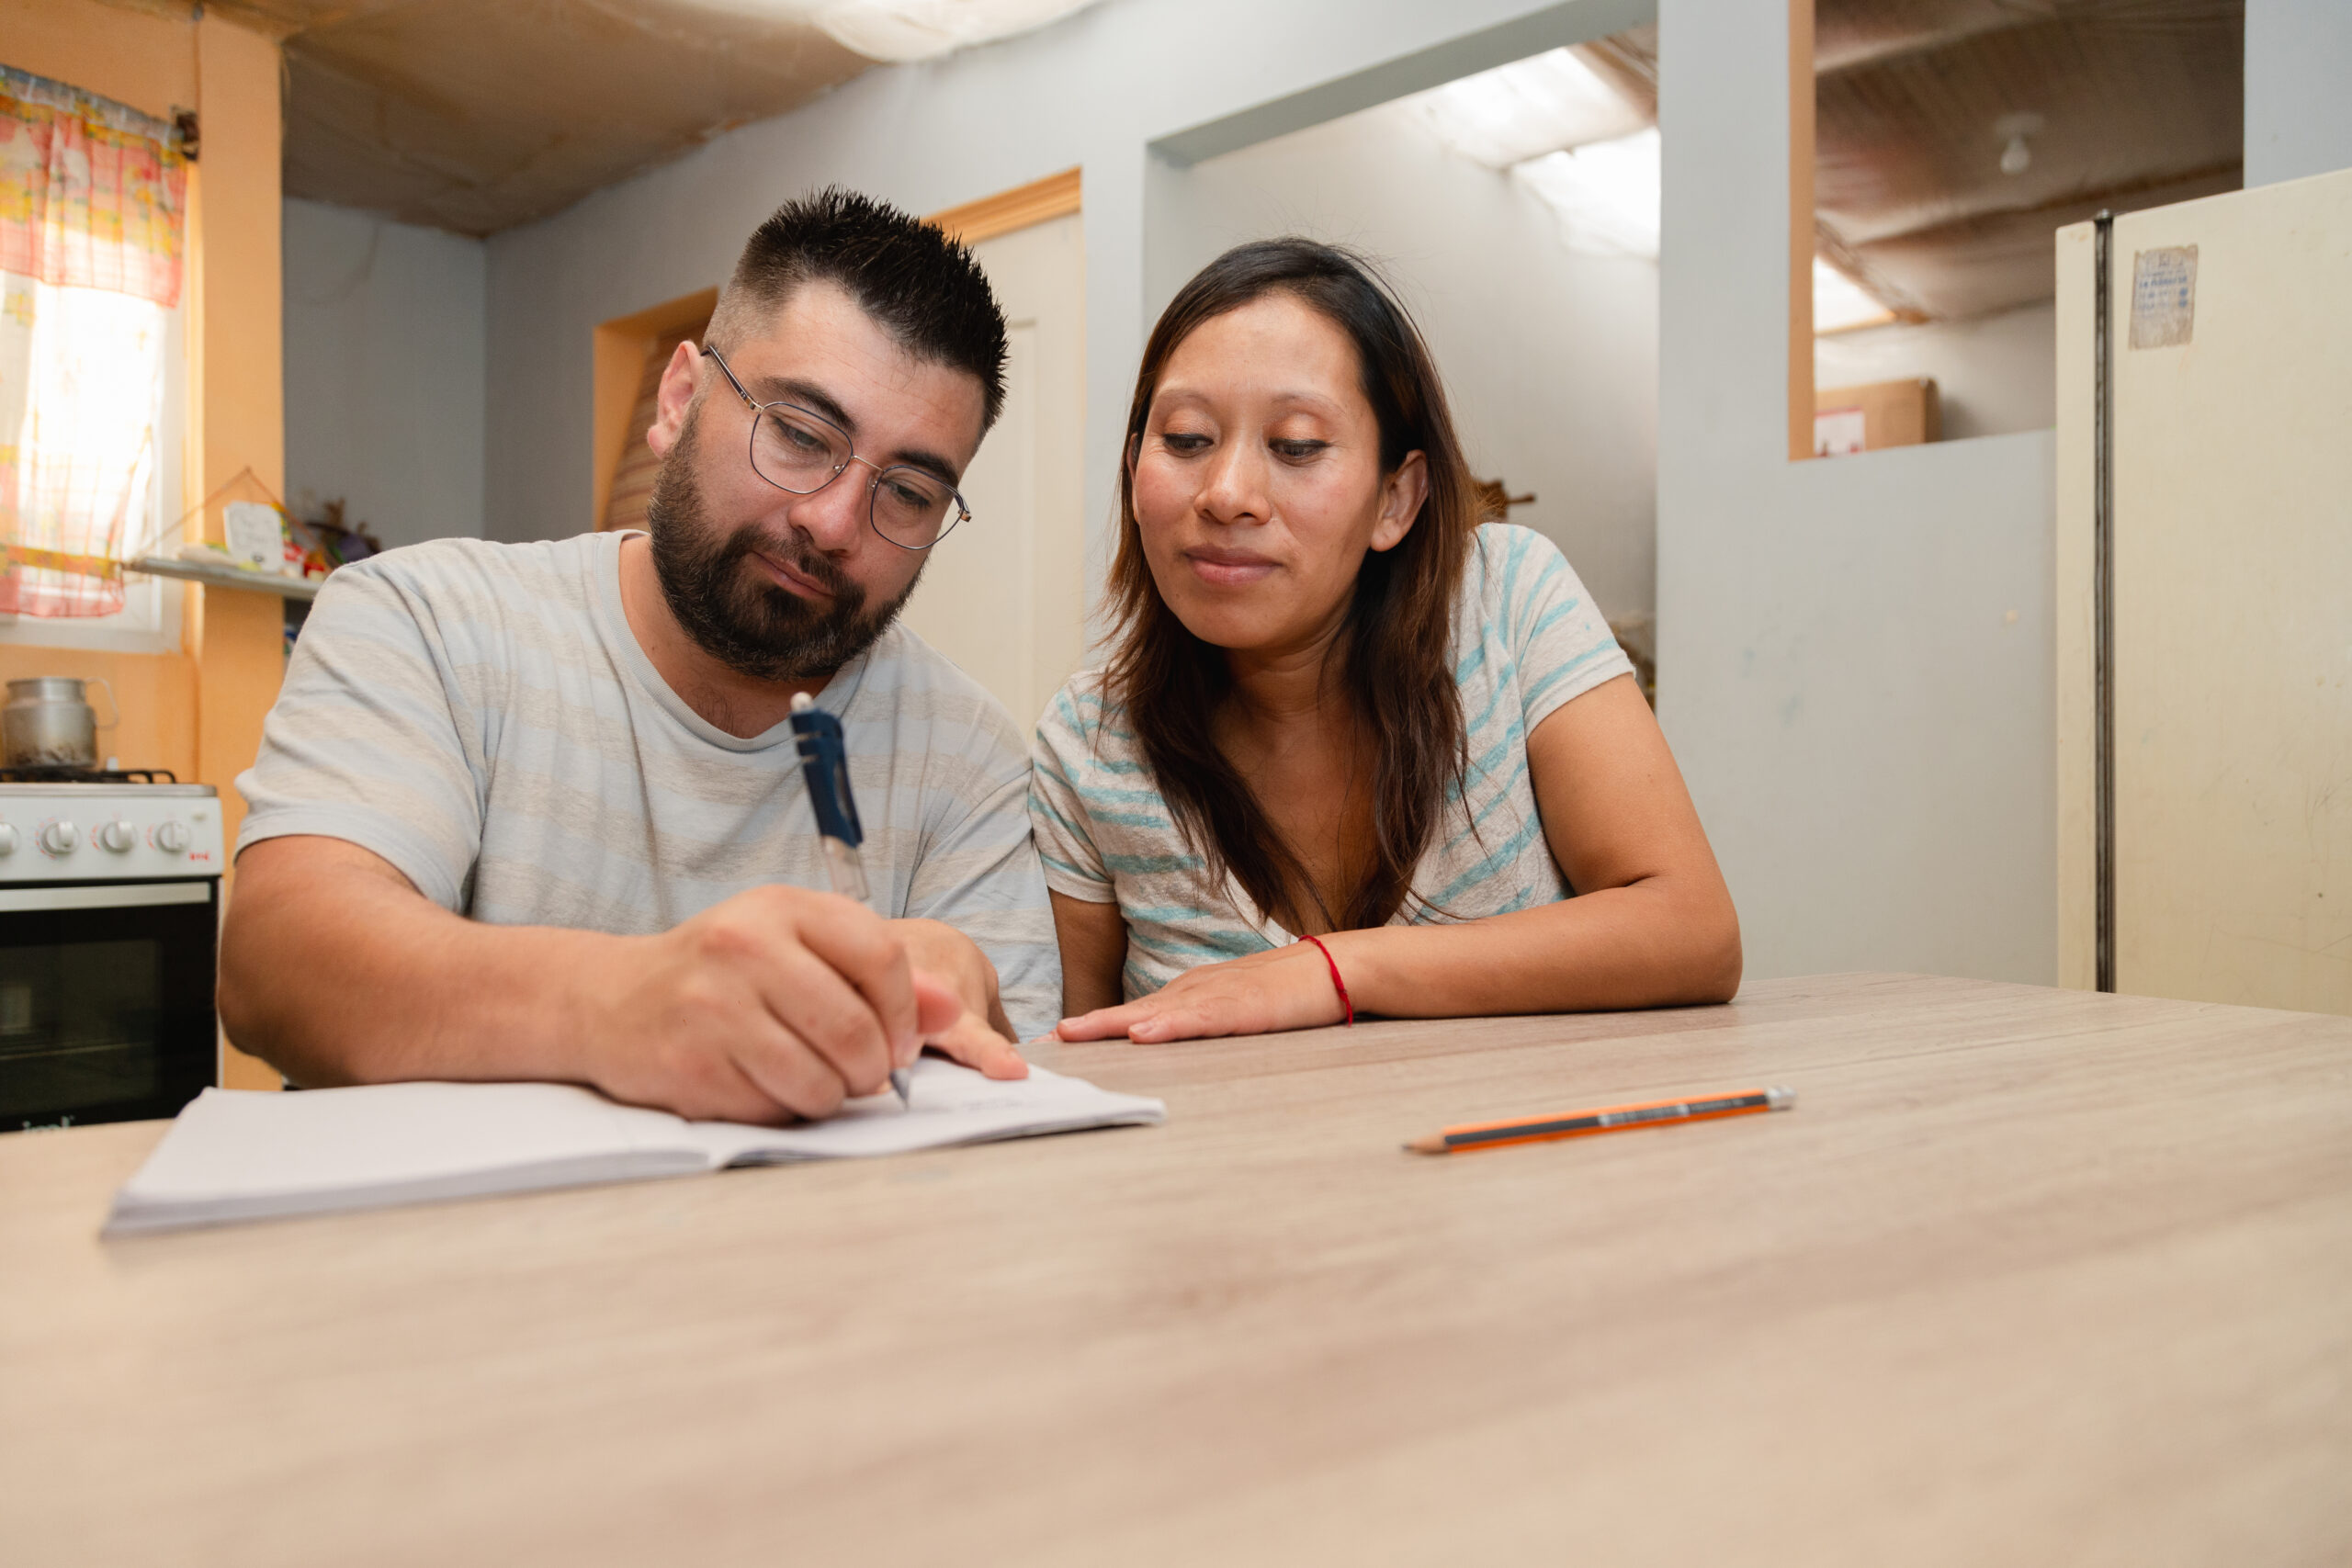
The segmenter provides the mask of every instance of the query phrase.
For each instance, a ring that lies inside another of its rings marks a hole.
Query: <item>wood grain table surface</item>
[[[153,1122],[0,1137],[0,1558],[12,1564],[1241,1562],[2339,1563],[2352,1561],[2352,1021],[1967,981],[1866,975],[1754,985],[1730,1007],[1638,1014],[1384,1024],[1182,1046],[1066,1046],[1046,1060],[1112,1088],[1165,1096],[1170,1123],[869,1162],[781,1168],[100,1242],[106,1202],[161,1134]],[[1447,1122],[1770,1083],[1799,1090],[1795,1111],[1432,1159],[1398,1146]]]

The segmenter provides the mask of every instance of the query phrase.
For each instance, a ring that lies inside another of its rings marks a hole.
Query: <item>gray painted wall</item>
[[[1552,211],[1506,175],[1445,151],[1430,134],[1387,108],[1374,108],[1224,155],[1162,183],[1148,231],[1147,315],[1152,317],[1194,271],[1236,242],[1295,231],[1360,247],[1384,264],[1431,344],[1476,471],[1538,499],[1510,515],[1560,543],[1596,601],[1612,619],[1654,609],[1657,265],[1645,259],[1582,254],[1566,249]]]
[[[2245,185],[2253,187],[2352,166],[2352,4],[2345,0],[2245,0]]]
[[[1893,450],[1827,462],[1790,462],[1785,450],[1788,254],[1787,43],[1782,7],[1740,0],[1665,0],[1660,12],[1665,196],[1662,250],[1658,609],[1660,713],[1741,908],[1750,976],[1880,967],[2048,982],[2055,976],[2052,649],[2052,441],[2046,432]]]
[[[366,522],[388,546],[483,532],[488,258],[481,242],[329,206],[289,198],[283,214],[284,359],[288,498],[300,514],[320,500],[345,497],[349,522]]]

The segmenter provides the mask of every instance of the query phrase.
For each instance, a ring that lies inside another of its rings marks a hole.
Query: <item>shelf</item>
[[[276,594],[288,600],[310,601],[315,598],[322,580],[274,576],[234,567],[187,561],[150,555],[123,564],[126,571],[204,583],[209,586],[233,588]]]

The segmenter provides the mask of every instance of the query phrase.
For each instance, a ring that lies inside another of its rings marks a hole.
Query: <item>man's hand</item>
[[[773,885],[741,893],[660,935],[631,939],[624,963],[598,962],[584,978],[583,1076],[616,1100],[667,1108],[690,1118],[764,1122],[830,1116],[848,1099],[883,1090],[891,1069],[911,1063],[926,1036],[953,1027],[964,1007],[954,988],[915,972],[903,940],[872,910],[839,896]]]
[[[585,1082],[617,1099],[699,1118],[769,1122],[831,1115],[846,1099],[883,1091],[888,1074],[931,1044],[995,1077],[1020,1077],[1028,1070],[1007,1040],[993,967],[968,937],[933,921],[888,921],[848,898],[777,886],[748,890],[657,936],[478,923],[435,906],[373,852],[338,840],[294,835],[251,845],[240,857],[222,940],[219,1007],[231,1039],[309,1086],[424,1079]]]
[[[995,1079],[1015,1079],[1026,1077],[1029,1067],[1017,1050],[1013,1030],[1001,1006],[997,972],[972,939],[949,925],[929,919],[898,919],[888,924],[904,942],[918,976],[937,979],[954,990],[959,1000],[959,1016],[945,1030],[925,1034],[923,1043]]]

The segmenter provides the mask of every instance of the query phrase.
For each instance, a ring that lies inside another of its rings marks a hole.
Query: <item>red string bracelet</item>
[[[1313,944],[1325,958],[1332,982],[1345,1010],[1344,1025],[1351,1027],[1354,1018],[1354,1009],[1338,965],[1325,943],[1318,938],[1310,934],[1303,936],[1300,940]]]

